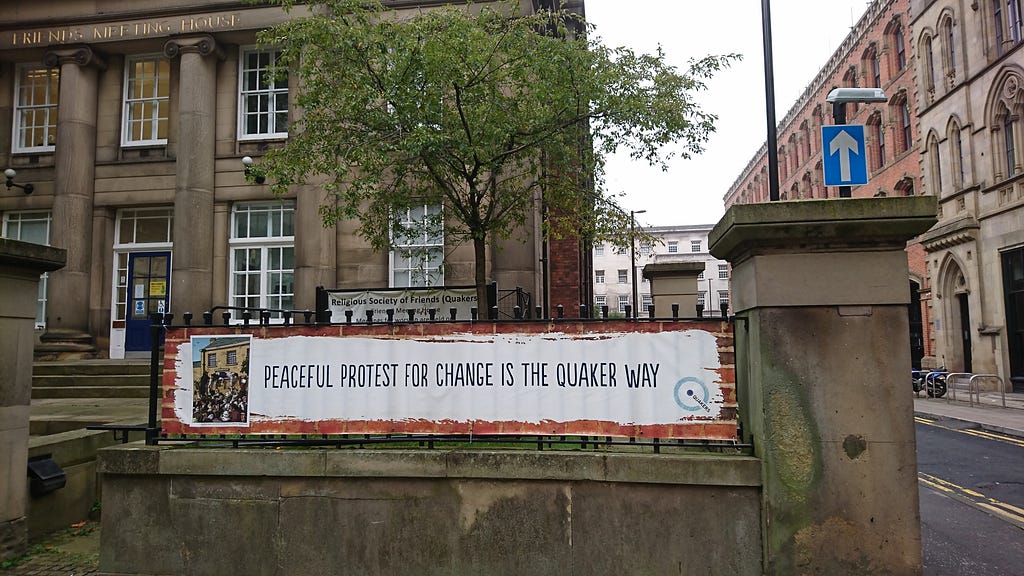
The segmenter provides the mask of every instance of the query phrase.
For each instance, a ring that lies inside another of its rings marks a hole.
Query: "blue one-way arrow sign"
[[[866,184],[868,180],[864,129],[864,125],[827,125],[822,127],[823,159],[824,185],[829,186],[845,186]]]

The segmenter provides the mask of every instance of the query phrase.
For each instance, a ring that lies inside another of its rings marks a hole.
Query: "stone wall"
[[[747,457],[571,452],[538,452],[459,450],[217,449],[126,446],[101,451],[100,465],[104,486],[101,574],[288,574],[379,575],[668,574],[761,574],[760,463]]]

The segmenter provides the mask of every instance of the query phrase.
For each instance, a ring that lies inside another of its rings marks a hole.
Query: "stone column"
[[[741,423],[746,441],[752,441],[763,464],[763,517],[765,574],[861,574],[920,575],[922,567],[912,396],[909,383],[910,360],[906,242],[935,224],[936,200],[931,196],[917,196],[733,205],[709,235],[712,254],[733,264],[732,298],[736,313],[736,364]]]
[[[60,68],[60,98],[58,110],[52,233],[51,245],[67,250],[67,265],[49,278],[49,291],[55,296],[48,301],[46,331],[41,337],[42,344],[37,351],[41,355],[88,356],[96,352],[89,332],[90,282],[95,174],[97,107],[98,95],[98,69],[106,68],[104,62],[86,45],[48,50],[44,56],[46,66]]]
[[[40,274],[60,268],[65,263],[66,250],[0,238],[0,317],[0,364],[3,368],[0,372],[0,561],[17,556],[26,550],[28,537],[26,518],[27,469],[35,316]]]
[[[171,310],[179,318],[188,311],[198,317],[212,307],[214,245],[213,241],[215,169],[216,70],[218,58],[224,58],[212,35],[169,39],[163,49],[168,58],[180,57],[178,104],[178,120],[174,217],[174,239],[171,286]]]

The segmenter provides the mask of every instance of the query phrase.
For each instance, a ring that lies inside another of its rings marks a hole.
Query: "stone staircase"
[[[72,361],[38,362],[33,365],[32,400],[56,399],[149,398],[149,376],[150,368],[148,360],[74,360]]]

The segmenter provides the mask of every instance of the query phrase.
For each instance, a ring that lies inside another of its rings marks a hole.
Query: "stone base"
[[[28,547],[28,535],[26,518],[22,517],[11,521],[0,522],[0,561],[8,560],[19,556],[25,553]]]

